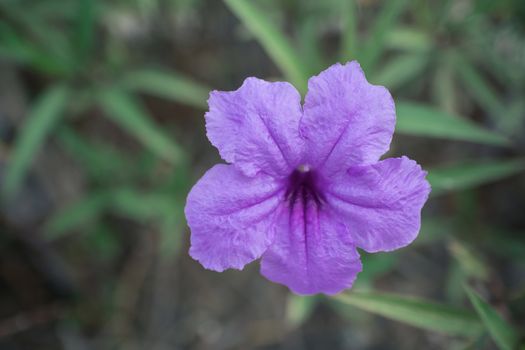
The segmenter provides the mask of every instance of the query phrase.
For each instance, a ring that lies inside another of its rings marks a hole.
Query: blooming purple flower
[[[430,191],[425,172],[416,162],[405,157],[378,160],[389,148],[395,125],[395,105],[386,87],[369,85],[357,61],[343,65],[336,64],[309,80],[304,106],[301,106],[301,97],[293,86],[284,82],[268,82],[254,78],[247,78],[238,90],[231,92],[212,91],[208,102],[210,110],[206,114],[207,137],[230,165],[218,164],[211,168],[195,185],[188,196],[185,213],[192,232],[190,255],[208,269],[222,271],[229,268],[241,269],[247,264],[261,257],[261,273],[269,280],[286,285],[297,294],[336,293],[351,286],[362,267],[356,246],[368,252],[390,251],[407,245],[415,239],[420,227],[420,213]]]

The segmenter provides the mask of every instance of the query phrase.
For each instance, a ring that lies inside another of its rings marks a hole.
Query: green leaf
[[[340,55],[343,62],[349,61],[356,58],[358,45],[357,38],[357,28],[358,22],[356,14],[356,0],[340,0],[342,20],[343,24],[341,47],[341,53]]]
[[[27,5],[17,6],[0,1],[0,8],[2,13],[6,15],[10,22],[14,23],[13,28],[17,28],[22,33],[19,37],[5,22],[0,23],[0,40],[7,51],[7,55],[32,65],[36,69],[48,74],[55,74],[63,76],[71,72],[73,62],[69,56],[70,46],[64,30],[53,27],[49,21],[45,21],[35,13],[31,11],[27,11]]]
[[[396,131],[400,133],[421,136],[458,140],[474,142],[500,146],[506,146],[510,143],[507,138],[497,133],[483,128],[470,121],[424,105],[408,102],[400,102],[396,103],[397,117]]]
[[[460,305],[463,301],[464,297],[463,285],[468,278],[463,271],[458,262],[452,260],[448,265],[447,271],[447,275],[445,283],[445,291],[448,301],[454,304]]]
[[[470,301],[493,339],[500,349],[507,350],[512,350],[517,348],[519,336],[515,329],[502,318],[494,308],[485,301],[473,290],[467,286],[464,286]]]
[[[85,61],[93,45],[93,39],[95,30],[96,10],[97,1],[89,0],[77,0],[76,23],[73,38],[73,44],[76,49],[78,58],[82,61]]]
[[[0,22],[0,55],[18,63],[30,65],[34,69],[46,74],[57,75],[65,75],[70,71],[68,65],[59,57],[37,46],[35,43],[28,41],[26,37],[20,36],[10,27],[5,23]]]
[[[490,270],[487,263],[474,250],[469,248],[467,245],[456,240],[453,240],[448,247],[451,254],[457,261],[459,264],[459,266],[465,275],[470,278],[474,278],[479,280],[486,281],[489,279]]]
[[[520,237],[525,237],[525,230],[513,231],[507,231],[498,226],[494,227],[485,227],[486,231],[485,238],[482,240],[484,249],[507,259],[513,259],[514,262],[524,264],[525,262],[525,241]]]
[[[506,115],[506,109],[500,98],[491,86],[480,73],[475,66],[464,57],[459,55],[455,55],[455,66],[458,76],[462,79],[466,93],[471,95],[480,106],[493,115],[498,118],[504,118]]]
[[[522,135],[522,126],[525,122],[525,99],[515,99],[507,104],[507,111],[504,118],[499,118],[495,121],[498,129],[501,130],[512,137],[518,137]]]
[[[456,86],[454,78],[454,71],[453,64],[449,58],[450,55],[444,54],[441,60],[443,61],[436,69],[432,83],[432,90],[435,101],[442,110],[448,113],[455,113],[456,109],[458,92]]]
[[[181,245],[182,234],[181,227],[184,227],[184,216],[183,211],[185,199],[181,199],[171,193],[145,192],[141,192],[131,188],[122,188],[111,191],[111,204],[109,208],[113,213],[120,215],[139,222],[145,222],[154,224],[161,234],[161,242],[160,251],[161,257],[165,258],[173,257],[177,252]]]
[[[123,81],[123,87],[135,91],[141,92],[168,99],[183,104],[188,105],[202,109],[206,109],[208,96],[211,89],[192,80],[182,76],[174,72],[170,72],[150,69],[126,73],[126,77]]]
[[[123,154],[107,144],[99,142],[91,142],[67,126],[63,126],[56,132],[59,140],[63,146],[87,173],[94,178],[101,181],[116,181],[115,175],[127,175],[127,170],[131,165]]]
[[[323,62],[322,51],[319,46],[319,41],[317,36],[319,29],[319,22],[318,18],[307,15],[301,22],[298,28],[297,40],[299,45],[299,52],[308,71],[308,75],[313,75],[324,69],[325,63]]]
[[[382,69],[377,72],[372,80],[376,84],[383,85],[389,89],[396,89],[416,78],[422,73],[423,73],[428,63],[429,56],[422,54],[404,54],[395,57],[385,64],[384,64]]]
[[[62,85],[55,85],[50,88],[41,95],[32,107],[22,128],[20,128],[19,135],[15,141],[14,148],[11,152],[3,189],[7,195],[12,195],[18,190],[24,179],[34,157],[41,147],[52,128],[62,115],[67,105],[69,94],[68,88]]]
[[[76,202],[70,205],[51,218],[46,225],[46,230],[50,238],[56,238],[72,231],[89,222],[97,219],[104,213],[109,212],[120,215],[136,221],[144,221],[153,220],[157,222],[161,219],[174,214],[181,206],[168,194],[145,192],[139,192],[132,188],[122,187],[121,188],[109,189],[90,194]]]
[[[417,28],[409,27],[396,27],[386,33],[385,46],[389,49],[405,51],[416,53],[428,52],[433,46],[432,38],[426,33]]]
[[[142,220],[157,218],[169,210],[174,211],[175,206],[174,202],[169,195],[136,191],[132,188],[122,188],[111,191],[111,210],[116,213],[120,214],[133,219]]]
[[[303,94],[306,90],[308,75],[307,70],[302,61],[301,58],[293,48],[286,38],[277,28],[275,24],[268,21],[268,17],[249,0],[224,0],[226,4],[230,9],[253,34],[274,62],[282,71],[286,77]]]
[[[360,290],[368,290],[372,288],[374,280],[392,270],[395,266],[399,259],[399,255],[395,253],[383,253],[373,254],[363,253],[361,257],[363,268],[362,272],[359,274],[359,278],[354,282],[354,287]]]
[[[333,298],[337,301],[398,321],[420,328],[433,331],[454,335],[471,336],[478,336],[483,330],[482,325],[476,315],[467,310],[436,303],[421,299],[390,294],[367,292],[360,292],[354,291],[349,293],[339,294]]]
[[[379,59],[385,47],[385,39],[388,33],[393,27],[408,3],[408,0],[390,0],[385,2],[385,4],[382,10],[378,16],[372,27],[371,34],[365,44],[360,51],[359,60],[365,72],[371,72]]]
[[[290,293],[288,296],[286,307],[286,319],[288,324],[293,327],[298,327],[301,325],[309,318],[320,299],[316,297],[302,296],[297,295]]]
[[[179,252],[182,246],[182,241],[184,237],[183,230],[185,226],[184,208],[185,200],[175,200],[173,206],[164,211],[163,216],[160,220],[161,245],[160,252],[161,257],[171,259]]]
[[[467,189],[474,188],[480,185],[496,181],[509,176],[516,174],[525,170],[525,159],[514,159],[516,160],[498,161],[485,161],[474,163],[462,163],[458,165],[435,169],[429,171],[427,178],[432,187],[432,196],[439,195],[451,191],[463,190]]]
[[[59,211],[50,218],[46,224],[45,231],[48,238],[52,239],[56,239],[89,222],[97,219],[107,209],[111,202],[111,196],[106,192],[96,192],[85,197]]]
[[[119,239],[119,235],[112,231],[112,227],[107,223],[101,220],[100,220],[87,231],[85,236],[82,237],[83,242],[86,242],[89,246],[87,248],[97,252],[95,259],[95,261],[113,261],[117,256],[121,256],[122,251],[126,249]],[[118,226],[114,229],[118,230]]]
[[[423,217],[422,219],[420,233],[417,239],[411,244],[416,245],[425,245],[434,244],[438,241],[443,240],[452,234],[455,230],[456,224],[451,218],[445,217],[438,217],[435,216],[431,217]]]
[[[165,159],[175,163],[179,161],[183,155],[181,149],[165,134],[163,130],[154,123],[149,115],[135,99],[129,94],[124,91],[115,89],[107,89],[99,94],[98,98],[101,105],[108,117],[136,138],[157,155]]]

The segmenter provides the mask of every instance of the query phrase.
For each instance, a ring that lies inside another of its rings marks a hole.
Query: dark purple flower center
[[[289,178],[288,189],[287,187],[286,198],[292,207],[298,200],[304,203],[306,203],[311,200],[315,201],[319,206],[323,201],[323,197],[318,187],[318,179],[315,171],[311,169],[308,165],[302,165],[293,171]]]

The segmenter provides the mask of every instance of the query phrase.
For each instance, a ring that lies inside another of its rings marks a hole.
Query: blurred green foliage
[[[51,83],[39,95],[20,129],[12,150],[2,191],[6,202],[20,189],[38,151],[50,136],[56,135],[63,146],[92,178],[95,187],[76,203],[53,216],[47,226],[50,237],[78,230],[84,224],[103,219],[105,212],[114,212],[134,220],[162,223],[159,228],[164,231],[167,242],[176,247],[179,243],[172,238],[177,227],[184,227],[182,209],[189,184],[186,154],[175,141],[173,134],[168,136],[164,128],[157,125],[147,109],[139,103],[138,93],[152,94],[179,103],[204,108],[209,89],[167,69],[135,70],[131,62],[126,61],[127,56],[118,38],[107,36],[105,41],[96,40],[104,20],[103,15],[121,6],[118,2],[106,3],[101,1],[81,0],[66,3],[58,1],[41,2],[40,1],[1,1],[0,10],[4,18],[0,24],[0,54],[24,68],[40,75]],[[118,150],[109,143],[95,141],[76,132],[72,126],[93,109],[101,109],[106,117],[143,145],[150,152],[144,153],[144,167],[131,159],[131,155]],[[154,175],[159,166],[169,168],[164,179],[151,181],[153,187],[143,188],[138,185]],[[145,11],[148,2],[138,2],[134,11]]]
[[[281,1],[223,0],[226,6],[282,73],[304,95],[309,77],[337,61],[358,60],[371,82],[387,86],[396,96],[398,119],[396,133],[431,139],[479,144],[492,150],[480,153],[477,159],[451,156],[449,164],[437,165],[428,172],[434,196],[449,194],[465,214],[451,220],[441,217],[425,217],[419,245],[429,245],[439,241],[449,242],[455,263],[450,264],[447,290],[451,305],[374,292],[374,281],[397,266],[400,260],[397,254],[364,256],[364,269],[355,286],[362,291],[344,294],[329,303],[342,303],[425,329],[463,336],[473,341],[483,341],[482,333],[488,333],[501,349],[511,349],[517,344],[520,330],[509,324],[474,291],[461,289],[465,283],[486,280],[490,270],[481,252],[472,255],[464,241],[477,243],[475,235],[463,232],[474,224],[469,216],[479,204],[468,202],[473,190],[485,184],[524,172],[523,141],[525,114],[525,41],[524,37],[525,9],[521,1],[421,1],[393,0],[378,2],[340,0],[316,1],[285,0]],[[50,138],[54,139],[78,164],[89,180],[89,188],[77,201],[54,213],[45,224],[48,239],[55,239],[74,232],[91,231],[100,249],[115,254],[114,229],[106,218],[115,215],[152,227],[163,235],[163,251],[169,256],[178,249],[184,228],[183,208],[186,195],[195,178],[191,167],[192,151],[176,140],[176,126],[157,121],[143,102],[144,96],[152,96],[203,111],[210,88],[193,78],[167,68],[134,61],[128,48],[107,29],[108,13],[133,12],[142,17],[160,9],[160,2],[143,0],[134,2],[82,0],[71,1],[5,0],[0,3],[0,55],[13,64],[38,76],[44,82],[33,98],[28,112],[9,151],[9,160],[2,188],[4,201],[9,201],[22,188],[36,156]],[[103,114],[107,120],[141,145],[139,150],[129,151],[106,140],[97,139],[77,126],[80,120],[88,118],[93,111]],[[478,230],[493,251],[523,259],[525,246],[522,240],[514,244],[491,227]],[[287,317],[291,326],[298,326],[307,319],[317,304],[326,299],[289,296]],[[201,6],[203,1],[167,1],[167,11],[182,11]],[[499,52],[490,46],[505,31],[510,31],[510,43]],[[467,298],[472,302],[475,312],[456,305]],[[327,45],[321,38],[336,34],[336,45]]]
[[[479,41],[481,32],[491,25],[489,15],[481,9],[487,9],[481,4],[459,17],[453,14],[454,1],[410,3],[404,0],[394,0],[386,2],[361,38],[359,31],[359,3],[341,0],[323,2],[327,10],[335,8],[342,23],[339,58],[343,60],[357,59],[372,81],[396,91],[410,84],[420,86],[428,84],[435,102],[441,109],[405,100],[396,100],[398,119],[396,132],[426,137],[484,143],[496,146],[515,147],[510,140],[512,130],[501,127],[504,123],[498,121],[508,117],[508,105],[521,104],[525,79],[520,72],[520,83],[504,88],[519,89],[520,93],[503,91],[508,95],[514,95],[514,101],[504,101],[487,80],[512,75],[511,66],[498,65],[502,71],[493,71],[491,77],[485,77],[486,69],[491,64],[469,47],[474,40]],[[285,34],[276,30],[274,25],[254,2],[245,0],[226,0],[227,4],[260,43],[286,77],[305,93],[308,74],[299,72],[317,72],[337,57],[323,57],[314,38],[301,38],[304,33],[316,33],[311,27],[313,21],[310,17],[297,32],[299,44],[312,46],[294,48]],[[471,313],[422,301],[365,292],[350,292],[335,299],[347,304],[422,328],[478,337],[482,334],[482,326],[477,317]],[[457,165],[431,171],[428,178],[433,188],[433,196],[447,192],[468,189],[525,171],[525,159],[517,158],[509,160],[458,161]],[[515,348],[517,339],[510,326],[503,327],[495,311],[482,311],[489,307],[476,299],[472,291],[469,296],[485,325],[501,349]],[[480,106],[498,130],[487,130],[458,115],[460,111],[458,96],[471,99],[470,104]],[[396,259],[390,259],[385,266],[374,271],[375,261],[382,265],[383,256],[365,256],[364,270],[357,283],[357,288],[368,281],[370,272],[376,276],[393,268]],[[295,325],[308,317],[312,307],[312,298],[301,302],[301,297],[291,297],[289,319]],[[409,9],[414,19],[411,25],[401,24],[401,18]],[[467,265],[472,259],[467,253],[455,256],[461,263]],[[449,282],[459,284],[474,276],[466,274]],[[307,7],[324,7],[318,3],[308,1],[302,4]],[[297,55],[300,51],[313,54],[314,58]],[[459,93],[462,87],[467,92],[466,96]],[[485,270],[482,264],[477,269]],[[520,117],[523,122],[523,112]]]
[[[516,349],[518,345],[519,336],[513,326],[508,324],[505,320],[503,320],[496,310],[495,310],[487,303],[474,291],[468,287],[466,287],[467,294],[476,311],[479,315],[495,342],[501,349],[508,350]]]

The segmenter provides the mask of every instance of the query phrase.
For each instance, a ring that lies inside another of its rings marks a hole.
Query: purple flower
[[[268,82],[254,78],[247,78],[238,90],[231,92],[212,91],[208,102],[210,109],[206,114],[207,136],[229,165],[219,164],[210,169],[193,188],[188,196],[185,212],[192,233],[190,255],[208,269],[222,271],[229,268],[241,269],[247,264],[261,257],[261,273],[269,280],[286,285],[297,294],[336,293],[351,286],[362,267],[356,246],[368,252],[390,251],[407,245],[415,239],[420,227],[420,213],[430,191],[425,172],[416,162],[405,157],[378,160],[389,148],[395,125],[395,107],[392,97],[386,88],[369,84],[356,61],[344,65],[336,64],[309,80],[305,104],[301,107],[301,97],[293,86],[284,82]]]

